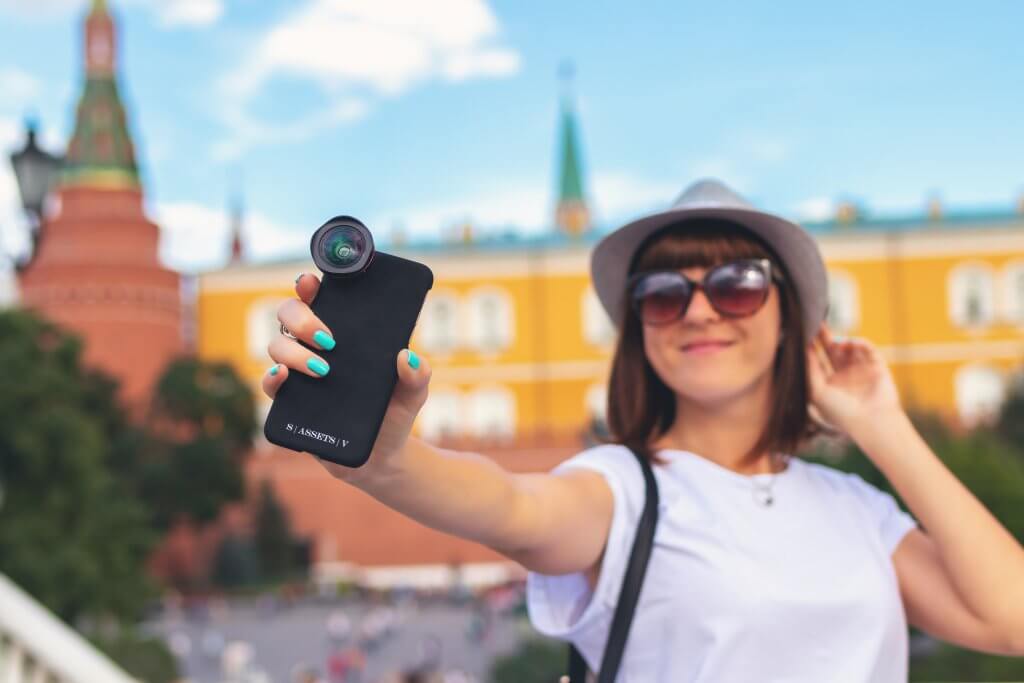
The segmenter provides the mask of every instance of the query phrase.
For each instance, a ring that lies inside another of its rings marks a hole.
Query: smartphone
[[[368,461],[398,378],[396,365],[398,352],[407,347],[428,291],[433,285],[433,272],[424,264],[375,250],[372,235],[362,222],[350,216],[336,216],[319,228],[311,238],[311,253],[318,268],[323,272],[320,287],[309,307],[329,329],[337,344],[329,352],[298,339],[298,343],[324,358],[331,368],[326,376],[315,378],[293,369],[275,396],[264,425],[264,433],[269,442],[349,467],[359,467]]]

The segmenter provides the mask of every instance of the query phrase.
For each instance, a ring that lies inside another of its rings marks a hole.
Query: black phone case
[[[326,274],[310,307],[329,329],[337,344],[331,352],[297,341],[325,359],[331,368],[325,377],[312,377],[293,369],[277,393],[264,425],[264,433],[269,442],[297,451],[306,452],[343,466],[360,467],[369,458],[397,380],[397,355],[408,344],[426,296],[433,283],[433,272],[421,263],[378,251],[367,269],[357,276],[339,277]]]

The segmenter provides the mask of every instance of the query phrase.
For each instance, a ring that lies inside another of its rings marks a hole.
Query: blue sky
[[[964,2],[676,2],[619,3],[470,0],[302,0],[110,0],[121,26],[120,81],[144,176],[149,213],[164,227],[163,260],[182,271],[215,267],[224,260],[228,241],[225,210],[232,185],[243,188],[250,254],[257,261],[304,255],[310,232],[337,212],[361,216],[384,241],[396,224],[413,237],[438,237],[457,222],[470,218],[482,231],[515,228],[526,233],[549,229],[554,190],[560,62],[571,59],[588,193],[601,230],[670,202],[682,187],[700,176],[717,175],[763,207],[804,221],[829,215],[839,199],[854,199],[879,216],[920,211],[933,192],[951,207],[1010,207],[1024,189],[1024,4],[1015,0]],[[87,0],[0,0],[0,144],[6,152],[19,142],[24,115],[37,114],[51,149],[65,145],[81,86],[80,33]],[[0,168],[0,236],[8,251],[22,248],[15,190],[9,167]]]

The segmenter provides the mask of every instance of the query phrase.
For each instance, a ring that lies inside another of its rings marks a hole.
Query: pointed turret
[[[244,205],[240,194],[234,197],[231,201],[230,212],[230,228],[232,237],[231,248],[230,263],[234,264],[242,262],[243,258],[243,238],[242,233],[244,221]]]
[[[77,108],[74,134],[69,145],[62,181],[63,185],[82,185],[106,188],[136,188],[140,186],[134,148],[127,127],[125,114],[118,90],[115,73],[117,61],[116,27],[105,0],[93,0],[91,8],[85,19],[85,86]]]
[[[556,226],[562,231],[569,234],[580,234],[590,229],[590,215],[585,196],[581,161],[577,138],[577,124],[572,99],[572,82],[573,73],[571,65],[567,64],[562,67],[563,90],[561,108],[559,155],[560,166],[559,173],[559,191],[555,217]]]

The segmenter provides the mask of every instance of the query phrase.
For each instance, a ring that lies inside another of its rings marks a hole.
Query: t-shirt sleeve
[[[527,574],[526,591],[527,610],[533,626],[545,635],[578,643],[592,639],[599,642],[606,637],[625,571],[625,567],[642,508],[645,492],[642,472],[633,455],[625,448],[613,445],[604,445],[585,451],[554,467],[553,473],[581,468],[595,471],[603,475],[613,495],[614,504],[611,524],[597,584],[592,595],[583,572],[558,575],[549,575],[532,572]]]
[[[866,481],[857,474],[847,473],[847,477],[854,494],[866,509],[869,516],[877,529],[886,552],[891,555],[899,543],[906,534],[917,526],[916,520],[900,508],[892,495],[881,490]]]

